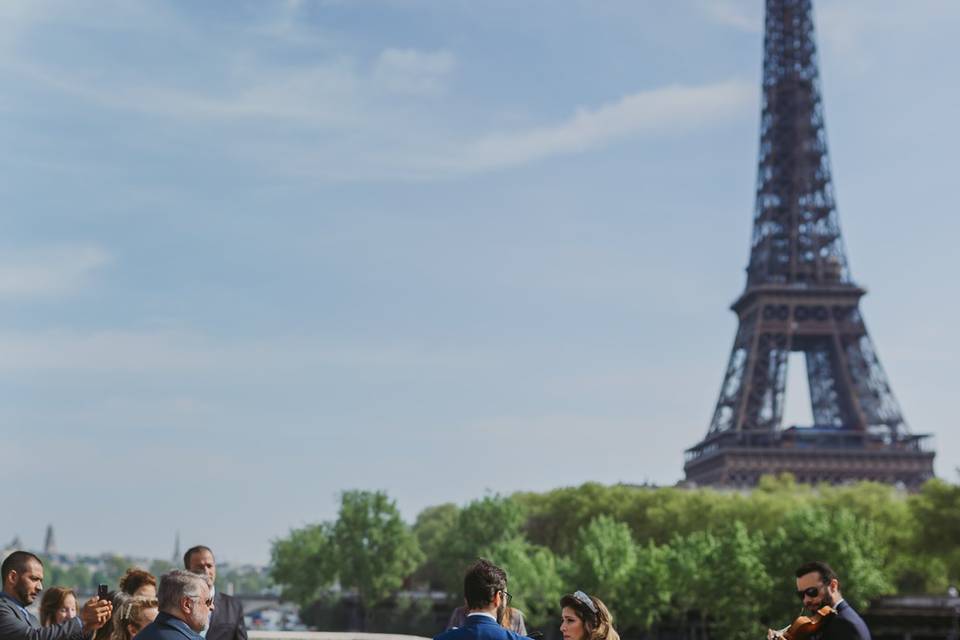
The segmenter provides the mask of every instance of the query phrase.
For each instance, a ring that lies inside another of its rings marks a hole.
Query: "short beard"
[[[15,589],[16,594],[18,598],[22,604],[28,605],[32,603],[29,592],[24,585],[18,584]]]
[[[817,612],[823,607],[827,606],[832,608],[832,603],[828,594],[825,599],[818,603],[813,604],[809,611],[811,614]]]

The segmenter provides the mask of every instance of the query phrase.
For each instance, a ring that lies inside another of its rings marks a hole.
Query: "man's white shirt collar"
[[[472,612],[466,615],[466,617],[478,616],[484,616],[488,617],[493,620],[496,621],[496,617],[493,615],[489,613],[485,612]]]

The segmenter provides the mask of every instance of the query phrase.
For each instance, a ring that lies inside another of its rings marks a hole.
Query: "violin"
[[[810,616],[802,615],[797,618],[786,628],[779,630],[768,630],[768,640],[804,640],[820,630],[822,626],[829,617],[836,614],[836,610],[829,606],[823,606]]]

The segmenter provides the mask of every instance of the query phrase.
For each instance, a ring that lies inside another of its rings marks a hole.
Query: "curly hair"
[[[44,591],[39,607],[39,615],[41,626],[46,626],[54,624],[57,611],[64,606],[67,596],[73,596],[75,603],[79,603],[76,593],[71,589],[63,587],[52,587]]]
[[[598,598],[579,591],[574,594],[568,594],[562,597],[560,603],[561,608],[570,608],[583,623],[585,633],[584,640],[620,640],[619,634],[613,627],[613,618],[605,604]],[[592,605],[586,603],[587,598]]]
[[[127,569],[126,573],[121,577],[118,585],[120,591],[129,595],[133,595],[142,587],[146,585],[152,585],[156,590],[157,584],[157,579],[150,573],[142,569],[136,567],[132,567]]]

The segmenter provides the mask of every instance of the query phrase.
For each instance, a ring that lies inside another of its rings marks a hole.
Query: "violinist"
[[[823,606],[832,607],[837,613],[825,618],[819,632],[819,640],[871,640],[871,635],[864,621],[842,596],[837,575],[829,565],[821,561],[813,561],[802,564],[796,571],[797,596],[802,600],[803,606],[808,612],[814,613]]]

